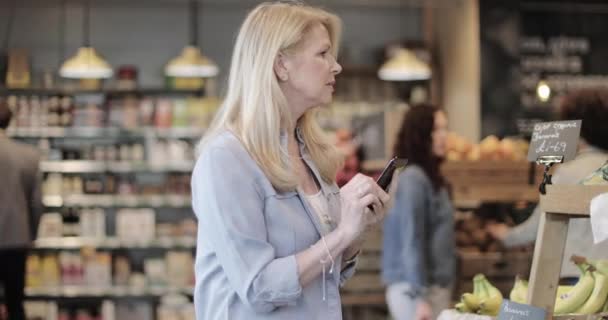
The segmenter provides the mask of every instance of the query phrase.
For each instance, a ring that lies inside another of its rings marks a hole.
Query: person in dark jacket
[[[0,282],[4,289],[6,306],[10,320],[25,319],[23,303],[24,297],[25,273],[25,265],[27,249],[31,244],[36,232],[39,219],[42,213],[41,188],[41,178],[39,172],[39,154],[35,148],[24,144],[12,141],[5,133],[13,114],[4,100],[0,100],[0,176],[3,185],[0,189]]]

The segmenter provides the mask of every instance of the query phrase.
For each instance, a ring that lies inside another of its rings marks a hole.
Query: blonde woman
[[[367,227],[382,220],[389,197],[372,179],[361,175],[356,176],[340,190],[335,183],[335,176],[342,159],[317,125],[313,113],[317,107],[328,104],[331,100],[337,75],[342,67],[335,60],[340,32],[340,19],[334,15],[320,9],[293,3],[262,3],[248,14],[238,34],[233,54],[227,94],[221,108],[200,145],[200,153],[192,177],[193,206],[199,222],[195,270],[196,280],[194,299],[198,319],[342,319],[339,285],[353,274],[358,240]],[[375,210],[366,209],[371,204]]]

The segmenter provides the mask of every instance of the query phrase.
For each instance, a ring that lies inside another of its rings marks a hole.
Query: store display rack
[[[569,223],[570,218],[589,218],[590,212],[590,201],[596,196],[603,193],[608,193],[608,186],[558,185],[546,185],[546,195],[541,195],[540,202],[542,213],[535,246],[529,286],[528,304],[547,310],[547,319],[574,320],[583,320],[592,319],[593,316],[584,315],[578,316],[552,316],[562,263]]]

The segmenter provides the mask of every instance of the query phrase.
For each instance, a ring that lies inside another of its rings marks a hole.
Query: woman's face
[[[446,155],[446,144],[448,128],[448,121],[446,116],[443,111],[437,111],[434,115],[434,127],[432,133],[432,149],[433,155],[440,158],[444,158]]]
[[[330,39],[327,29],[321,24],[317,24],[312,27],[304,36],[300,44],[298,44],[293,53],[288,55],[282,55],[282,66],[284,67],[278,75],[283,91],[294,112],[299,116],[310,108],[330,103],[331,102],[335,84],[335,76],[341,72],[342,68],[337,62],[331,50],[332,45]],[[286,72],[287,79],[281,79],[286,76],[283,72]]]

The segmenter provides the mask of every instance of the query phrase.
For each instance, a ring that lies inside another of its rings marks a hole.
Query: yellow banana
[[[591,264],[596,270],[593,273],[595,279],[594,288],[590,296],[585,303],[573,313],[580,314],[594,314],[601,311],[608,297],[608,262],[604,261],[599,261]]]
[[[593,274],[595,279],[593,291],[589,297],[582,306],[577,309],[574,313],[579,314],[595,314],[601,310],[608,297],[608,277],[601,272],[595,271]]]
[[[511,291],[509,297],[510,300],[517,303],[526,303],[528,287],[528,283],[527,281],[522,279],[517,276],[515,280],[515,282],[514,286]]]
[[[467,308],[473,312],[475,312],[479,309],[480,305],[480,298],[471,293],[464,293],[461,297],[461,302],[465,304]]]
[[[474,284],[474,289],[473,294],[479,298],[480,300],[484,299],[488,297],[487,292],[485,288],[482,283],[485,278],[486,277],[482,274],[478,274],[473,277]]]
[[[487,298],[481,300],[480,306],[479,313],[486,315],[497,316],[503,300],[503,297],[500,291],[489,282],[484,276],[481,283],[487,294]]]
[[[464,302],[460,302],[456,304],[455,307],[456,310],[462,313],[470,313],[473,311],[469,309]]]
[[[572,313],[584,304],[591,294],[594,288],[595,281],[592,272],[586,270],[580,278],[575,286],[569,291],[559,296],[555,304],[554,310],[554,314],[558,315]]]

